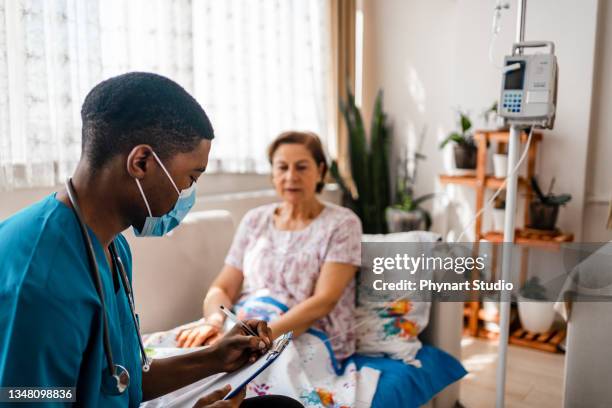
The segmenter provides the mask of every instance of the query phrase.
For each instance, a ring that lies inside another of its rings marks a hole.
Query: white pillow
[[[418,337],[428,324],[431,302],[425,301],[415,301],[409,298],[404,298],[390,302],[373,300],[371,296],[367,298],[363,291],[358,290],[356,314],[357,334],[357,352],[361,354],[379,356],[383,355],[402,360],[406,363],[420,367],[420,361],[416,360],[416,355],[422,345]],[[374,235],[364,235],[362,239],[363,243],[374,242],[380,243],[389,242],[423,243],[441,241],[440,235],[425,231],[414,231],[410,232]],[[358,279],[358,288],[362,287],[359,281],[362,273],[372,273],[369,269],[370,261],[365,259]],[[415,251],[414,256],[420,256],[422,252],[422,245],[415,245],[409,249]]]

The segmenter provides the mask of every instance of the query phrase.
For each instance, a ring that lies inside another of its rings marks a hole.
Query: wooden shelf
[[[470,176],[448,175],[439,175],[439,179],[442,184],[453,184],[466,185],[472,187],[476,187],[478,183],[476,176]]]
[[[472,188],[475,192],[475,212],[479,213],[484,208],[486,189],[498,190],[504,183],[504,178],[497,178],[487,174],[488,153],[490,148],[495,147],[498,153],[503,152],[504,148],[509,142],[509,132],[505,130],[477,130],[474,135],[477,148],[476,167],[472,174],[456,175],[443,174],[438,176],[441,184],[453,184],[466,186]],[[524,244],[521,250],[521,265],[519,281],[520,286],[526,281],[530,246],[550,250],[557,250],[561,242],[571,242],[574,235],[560,232],[549,234],[524,228],[516,230],[515,243]],[[477,300],[465,302],[464,314],[466,322],[466,333],[472,336],[491,339],[499,337],[497,333],[486,329],[499,322],[499,315],[486,314]],[[533,132],[532,141],[527,152],[525,177],[518,177],[518,187],[522,189],[523,225],[530,225],[529,214],[529,204],[534,195],[529,181],[535,174],[535,168],[538,147],[543,137],[542,132]],[[548,351],[558,351],[558,345],[564,338],[564,331],[545,335],[525,334],[524,330],[517,332],[517,323],[512,325],[510,343]],[[483,215],[479,214],[474,223],[474,237],[497,243],[503,242],[503,231],[497,231],[483,232]],[[520,136],[521,143],[525,144],[529,135],[523,131]],[[479,242],[477,238],[473,249],[477,254]],[[491,280],[495,275],[495,265],[491,271]],[[496,260],[496,246],[493,246],[493,256]],[[514,307],[511,312],[517,312]]]
[[[564,353],[560,346],[566,336],[566,332],[565,328],[555,329],[545,333],[534,333],[515,326],[515,328],[510,330],[510,334],[508,342],[513,345],[535,349],[546,352],[555,353]],[[499,340],[499,332],[488,330],[483,327],[479,327],[475,335],[466,327],[463,332],[463,336],[473,336],[479,338],[489,340]]]
[[[512,332],[509,338],[509,343],[520,346],[532,348],[547,352],[558,353],[562,352],[559,346],[566,336],[566,330],[564,329],[553,330],[545,333],[533,333],[520,328]]]
[[[485,187],[487,188],[496,190],[501,187],[504,182],[505,178],[498,178],[491,176],[487,176],[485,179]],[[520,176],[518,178],[518,186],[519,188],[523,188],[527,187],[527,183],[524,177]]]
[[[508,143],[509,139],[509,130],[479,130],[475,132],[475,138],[480,138],[484,137],[486,140],[496,142]],[[542,139],[542,133],[534,131],[532,138],[532,142],[540,142]],[[521,143],[526,143],[529,134],[525,132],[521,132]]]
[[[556,235],[537,235],[521,229],[516,229],[515,234],[515,243],[535,247],[557,249],[561,243],[568,242],[572,242],[574,237],[572,233],[562,233],[560,232]],[[503,232],[499,231],[490,231],[480,235],[481,238],[490,242],[499,243],[503,243]]]
[[[453,184],[464,185],[475,188],[479,186],[479,182],[477,176],[467,175],[450,175],[442,174],[444,175],[439,175],[439,179],[442,184]],[[489,189],[493,189],[496,190],[501,187],[504,182],[504,178],[498,178],[491,176],[486,176],[484,180],[484,186]],[[525,188],[527,185],[526,181],[523,177],[519,177],[518,182],[519,188]]]

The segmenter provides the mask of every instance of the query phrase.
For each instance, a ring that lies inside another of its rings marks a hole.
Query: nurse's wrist
[[[191,357],[188,366],[188,370],[194,370],[193,372],[199,373],[200,378],[204,378],[222,371],[219,363],[214,351],[214,347],[210,346],[199,351],[187,354]]]

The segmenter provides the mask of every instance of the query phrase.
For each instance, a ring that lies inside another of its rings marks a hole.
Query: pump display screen
[[[507,61],[507,65],[518,63],[520,64],[520,68],[507,72],[505,75],[504,90],[515,90],[522,89],[524,80],[525,72],[525,61]]]

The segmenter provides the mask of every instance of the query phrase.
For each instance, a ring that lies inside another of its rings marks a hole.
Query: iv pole
[[[518,162],[519,154],[521,127],[513,123],[510,128],[508,155],[508,174],[506,190],[506,209],[505,213],[501,280],[510,281],[510,273],[512,265],[512,252],[515,235],[515,216],[517,201],[517,186],[518,172],[512,171]],[[509,322],[511,302],[510,294],[502,291],[500,297],[500,334],[499,339],[498,362],[496,374],[496,408],[504,408],[508,342],[509,334]],[[518,0],[516,43],[524,42],[526,7],[526,0]],[[522,53],[521,48],[517,52]]]

